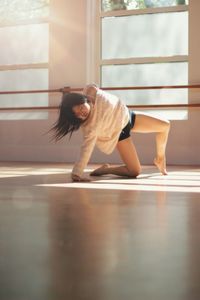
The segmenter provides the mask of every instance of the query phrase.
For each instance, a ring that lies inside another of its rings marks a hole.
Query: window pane
[[[113,93],[123,99],[127,105],[148,105],[157,104],[161,105],[164,104],[187,104],[188,102],[188,90],[186,89],[160,89],[158,90],[118,90],[110,92]]]
[[[0,72],[0,91],[7,90],[11,91],[24,90],[48,89],[48,69],[40,69],[34,70],[29,69],[27,70],[3,71]],[[48,106],[48,94],[44,93],[39,94],[28,94],[6,95],[0,95],[0,107],[15,107],[44,106]],[[44,111],[21,111],[23,112],[15,111],[17,112],[2,111],[0,114],[0,120],[15,120],[48,119],[48,112]]]
[[[3,91],[32,90],[48,89],[48,69],[38,69],[34,70],[29,69],[27,70],[3,71],[0,72],[0,90]],[[48,106],[48,94],[44,93],[40,94],[28,94],[6,95],[0,95],[0,107],[15,107],[44,106]]]
[[[17,112],[19,111],[13,112],[9,112],[5,111],[7,112],[0,112],[0,120],[41,120],[48,119],[48,112],[42,111],[34,111],[28,112],[30,111],[22,112]]]
[[[119,97],[124,101],[126,105],[134,106],[143,105],[150,105],[155,104],[159,105],[166,104],[188,104],[188,89],[161,89],[159,90],[120,90],[110,91],[110,93],[114,94]],[[187,109],[161,109],[137,108],[139,109],[133,108],[135,110],[143,111],[151,114],[154,116],[166,118],[166,117],[171,120],[180,120],[187,119],[188,113]]]
[[[15,23],[19,21],[27,20],[32,19],[46,17],[49,15],[49,0],[1,0],[0,9],[0,24],[2,25],[10,23]]]
[[[20,26],[12,27],[4,27],[0,28],[1,51],[0,60],[0,65],[24,64],[35,63],[44,63],[48,62],[49,44],[49,24],[33,24],[31,25]]]
[[[155,63],[143,64],[121,65],[110,65],[102,66],[102,86],[111,86],[115,87],[122,86],[142,86],[169,85],[173,85],[188,84],[188,62],[177,62],[175,63]]]
[[[102,87],[112,87],[141,86],[186,85],[188,84],[188,63],[186,62],[184,63],[172,63],[150,64],[121,65],[109,66],[102,66]],[[127,105],[137,105],[160,104],[177,104],[179,103],[184,104],[188,103],[188,89],[161,89],[157,90],[138,90],[116,91],[111,92],[117,95],[124,100]],[[183,111],[184,116],[187,114]]]
[[[101,1],[102,5],[102,11],[122,10],[139,9],[149,8],[156,7],[166,7],[180,5],[187,5],[189,1],[190,0],[103,0]]]
[[[135,57],[156,57],[180,55],[188,55],[188,12],[174,12],[172,13],[163,13],[116,17],[107,17],[102,19],[102,59],[115,59]]]

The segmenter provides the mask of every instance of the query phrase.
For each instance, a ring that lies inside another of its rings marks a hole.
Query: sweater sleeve
[[[88,163],[94,148],[96,141],[97,137],[96,137],[95,133],[91,132],[91,133],[84,136],[84,138],[83,142],[81,146],[79,157],[74,166],[72,172],[73,175],[77,175],[80,177],[82,176],[84,169],[87,165]]]
[[[86,85],[84,89],[83,90],[83,94],[86,95],[87,95],[88,91],[92,88],[94,88],[98,89],[99,88],[97,84],[95,83],[90,84]]]
[[[89,101],[94,104],[95,102],[97,92],[98,88],[99,87],[95,84],[90,84],[86,86],[83,91],[83,94],[86,95]]]

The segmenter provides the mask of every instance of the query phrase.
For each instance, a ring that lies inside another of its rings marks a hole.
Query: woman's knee
[[[165,120],[164,123],[164,129],[165,131],[169,131],[170,129],[170,121],[169,120]]]
[[[141,166],[137,166],[139,167],[132,169],[128,169],[128,176],[132,178],[136,178],[139,174],[140,176],[141,170]]]

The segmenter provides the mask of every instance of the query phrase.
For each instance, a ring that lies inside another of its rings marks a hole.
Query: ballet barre
[[[174,89],[198,89],[200,88],[200,84],[196,84],[192,85],[179,85],[167,86],[169,85],[163,86],[143,86],[121,87],[101,87],[101,89],[106,91],[125,90],[141,90]],[[32,90],[6,91],[0,91],[0,95],[7,95],[24,94],[28,94],[51,93],[59,93],[82,92],[84,88],[79,88],[66,86],[66,87],[55,89]],[[126,105],[130,108],[135,108],[133,109],[142,108],[144,109],[149,108],[191,108],[200,107],[200,103],[191,103],[189,104],[166,104],[132,105]],[[6,111],[29,110],[54,110],[59,108],[59,106],[31,106],[27,107],[0,107],[0,111]]]

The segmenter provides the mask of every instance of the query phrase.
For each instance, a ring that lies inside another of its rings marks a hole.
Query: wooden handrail
[[[158,89],[185,89],[196,88],[200,88],[200,84],[195,84],[197,85],[183,85],[167,86],[140,86],[124,87],[103,87],[100,89],[105,90],[141,90]]]
[[[66,88],[55,89],[41,90],[32,90],[10,91],[0,91],[0,95],[5,95],[22,94],[29,94],[46,93],[58,93],[69,92],[71,91],[70,88],[66,87]]]
[[[147,105],[127,105],[128,108],[135,109],[146,109],[151,108],[149,109],[158,108],[166,108],[164,109],[173,108],[196,108],[200,107],[200,103],[196,103],[192,104],[165,104],[161,105],[157,104]],[[34,107],[6,107],[0,108],[0,111],[21,111],[38,110],[58,110],[59,108],[59,106],[36,106]]]
[[[196,84],[194,85],[186,85],[164,86],[143,86],[121,87],[101,87],[102,90],[106,90],[110,91],[115,90],[133,90],[166,89],[196,89],[200,88],[200,84]],[[39,90],[9,91],[0,91],[0,95],[26,94],[47,93],[60,93],[79,92],[83,91],[83,88],[72,88],[68,86],[68,87],[61,88],[57,89]],[[163,104],[141,105],[127,105],[128,107],[133,109],[142,108],[189,108],[200,107],[200,103],[196,103],[192,104]],[[59,106],[34,106],[30,107],[0,107],[0,111],[14,111],[35,110],[54,110],[59,108]]]
[[[101,87],[102,90],[110,90],[108,91],[117,90],[140,90],[159,89],[193,89],[200,88],[200,84],[195,84],[193,85],[182,85],[162,86],[141,86],[121,87]],[[83,90],[83,88],[79,88],[63,87],[65,88],[53,89],[35,90],[7,91],[0,91],[0,95],[24,94],[43,93],[59,93],[74,92],[78,92]]]

